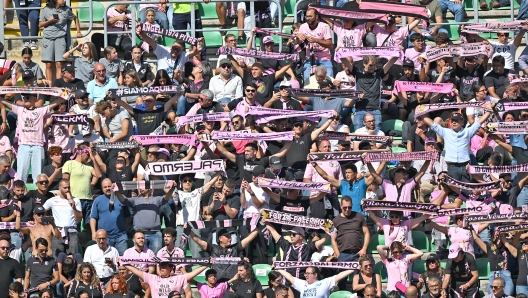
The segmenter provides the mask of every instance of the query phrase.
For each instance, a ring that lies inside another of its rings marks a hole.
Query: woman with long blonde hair
[[[103,292],[100,285],[100,281],[97,275],[96,271],[94,267],[91,263],[84,262],[78,269],[75,277],[71,284],[67,297],[78,297],[77,293],[82,290],[89,292],[89,297],[94,298],[103,298]]]

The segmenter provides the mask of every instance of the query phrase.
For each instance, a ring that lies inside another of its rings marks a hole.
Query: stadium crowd
[[[490,132],[488,124],[527,120],[528,108],[500,113],[493,106],[513,102],[524,102],[528,91],[527,83],[511,83],[514,74],[528,71],[528,47],[516,58],[526,27],[514,32],[499,32],[496,39],[487,40],[477,34],[461,34],[464,43],[482,43],[490,54],[426,60],[426,51],[458,44],[440,24],[425,30],[417,17],[389,15],[387,25],[321,16],[314,8],[300,6],[300,23],[293,24],[291,35],[282,39],[286,52],[299,55],[298,61],[220,54],[214,62],[206,54],[208,41],[197,31],[198,44],[190,46],[179,40],[165,47],[163,34],[143,32],[143,22],[163,29],[186,30],[191,21],[191,4],[179,3],[140,4],[137,28],[130,28],[131,12],[126,4],[116,4],[107,14],[109,33],[107,47],[101,33],[92,34],[91,42],[74,43],[69,31],[74,20],[78,37],[82,36],[80,22],[64,0],[50,0],[42,10],[17,10],[22,35],[27,37],[18,61],[1,59],[0,85],[20,87],[21,93],[8,88],[0,90],[0,222],[0,298],[38,297],[47,298],[192,297],[192,289],[209,298],[324,297],[348,291],[365,298],[445,298],[449,297],[524,298],[528,295],[528,229],[499,234],[498,227],[520,222],[466,224],[465,215],[439,216],[408,211],[363,209],[364,200],[434,204],[438,209],[479,208],[483,215],[528,213],[528,176],[523,172],[470,174],[469,167],[528,164],[528,134],[498,134]],[[264,1],[253,3],[258,27],[253,28],[246,2],[204,3],[216,5],[225,47],[250,49],[257,38],[262,52],[278,54],[275,39],[257,29],[273,27],[278,5]],[[232,224],[238,219],[251,219],[270,210],[331,221],[336,232],[274,222],[264,216],[255,224]],[[427,7],[431,24],[444,22],[442,13],[449,9],[461,23],[464,15],[462,0],[414,0],[410,3]],[[355,60],[349,57],[333,61],[338,48],[386,47],[400,47],[401,58],[367,55]],[[373,150],[400,152],[438,152],[439,159],[370,162],[364,158]],[[392,92],[396,82],[452,83],[449,92]],[[359,262],[355,271],[314,265],[271,269],[272,260],[296,262]],[[251,108],[267,108],[297,113],[313,111],[312,117],[285,117],[261,122]],[[328,191],[265,186],[262,179],[330,185]],[[481,107],[444,109],[414,116],[419,104],[483,103]],[[143,144],[140,136],[196,136],[196,142]],[[448,183],[447,177],[468,183],[501,182],[495,189],[469,191]],[[180,86],[176,91],[116,96],[112,90]],[[358,150],[361,157],[353,159],[310,159],[310,154],[338,153]],[[223,131],[255,134],[255,139],[224,140],[215,136]],[[489,261],[488,288],[481,286],[479,258]],[[35,37],[40,27],[43,38],[40,45],[44,70],[31,58],[39,46]],[[63,88],[74,99],[39,92],[47,87]],[[86,116],[86,123],[67,123],[56,120],[69,114]],[[212,260],[212,264],[163,262],[172,258]],[[362,95],[348,98],[332,97],[332,91],[358,91]],[[238,34],[227,34],[226,18],[236,19]],[[426,231],[435,247],[425,251],[419,248]],[[337,8],[357,10],[357,2],[337,1]],[[205,163],[223,159],[221,171],[206,169]],[[40,6],[40,1],[14,1],[16,7]],[[174,174],[163,166],[172,162],[186,166]],[[341,140],[323,137],[330,132],[349,134]],[[214,258],[240,258],[236,263],[214,263]],[[156,64],[142,61],[147,51],[156,55]],[[211,121],[206,117],[227,113],[229,120]],[[353,139],[357,136],[381,136],[384,141]],[[491,0],[489,7],[507,6],[510,2]],[[291,90],[304,89],[309,95],[292,96]],[[129,30],[135,29],[142,43],[134,42]],[[523,1],[519,16],[527,14],[528,1]],[[288,139],[258,137],[286,133]],[[191,123],[187,120],[200,114],[205,121]],[[332,114],[314,118],[318,113],[330,110]],[[195,29],[202,29],[201,19],[196,18]],[[305,90],[319,89],[323,96]],[[481,0],[480,8],[488,7],[487,1]],[[383,123],[402,123],[399,127]]]

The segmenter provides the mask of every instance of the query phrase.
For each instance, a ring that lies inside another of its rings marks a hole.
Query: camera
[[[45,224],[52,224],[50,223],[54,222],[54,218],[50,216],[45,216],[43,217],[42,218],[42,223]]]

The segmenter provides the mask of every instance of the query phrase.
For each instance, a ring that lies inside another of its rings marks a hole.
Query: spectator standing
[[[0,238],[0,269],[2,273],[0,276],[0,288],[1,298],[6,298],[11,297],[7,294],[10,292],[8,288],[9,284],[14,280],[22,283],[22,278],[23,276],[19,262],[9,256],[11,244],[9,235],[2,235]]]
[[[43,168],[43,173],[47,175],[48,179],[48,183],[45,187],[49,190],[58,190],[58,183],[62,178],[62,171],[63,161],[62,148],[57,146],[53,146],[48,148],[48,156],[51,163]],[[37,184],[39,181],[37,179]]]
[[[38,36],[39,28],[39,17],[41,5],[41,0],[30,1],[16,0],[12,2],[15,8],[31,8],[29,9],[21,9],[15,10],[19,21],[21,35],[28,38],[23,40],[25,48],[30,48],[33,50],[38,50],[37,40],[34,38]]]
[[[355,270],[345,270],[336,275],[323,279],[319,268],[311,266],[306,268],[305,277],[306,280],[296,278],[284,270],[278,270],[292,285],[293,289],[294,289],[301,294],[301,297],[328,297],[333,287],[340,281],[345,279],[352,274]]]
[[[47,2],[40,15],[39,24],[39,28],[43,28],[42,51],[42,61],[46,63],[46,77],[51,79],[53,71],[53,61],[55,64],[56,78],[60,78],[62,73],[58,71],[62,68],[62,62],[65,61],[63,55],[68,47],[69,37],[69,25],[73,19],[75,20],[78,38],[82,37],[79,21],[72,11],[70,7],[65,6],[66,1],[60,0],[51,1]]]
[[[420,259],[423,254],[419,249],[405,245],[404,246],[401,242],[395,241],[389,246],[384,246],[378,245],[377,250],[380,255],[382,261],[385,265],[387,269],[388,280],[387,283],[387,291],[397,290],[396,285],[398,283],[402,284],[408,288],[411,284],[411,278],[408,273],[409,272],[409,268],[415,260]],[[404,252],[409,250],[410,254]],[[388,256],[390,251],[390,259]]]
[[[459,244],[453,243],[449,248],[449,253],[445,271],[445,276],[441,289],[447,293],[449,287],[463,298],[474,297],[479,292],[478,281],[479,276],[475,259],[471,254],[463,251]]]
[[[117,108],[117,103],[115,107],[114,107],[112,103],[108,101],[103,101],[96,104],[95,111],[103,117],[105,118],[102,128],[103,128],[103,135],[111,142],[128,141],[134,133],[132,124],[130,118],[129,114],[126,110],[121,108]],[[114,149],[111,153],[115,151]]]
[[[109,27],[107,28],[107,32],[122,32],[119,34],[108,34],[108,44],[125,52],[125,60],[131,59],[131,55],[130,53],[133,43],[131,39],[131,35],[124,32],[129,32],[131,23],[132,15],[130,10],[128,10],[128,4],[119,4],[119,2],[125,0],[118,0],[113,7],[107,10],[106,16]],[[92,35],[91,40],[94,44],[98,53],[104,46],[104,35],[101,33],[96,33]]]
[[[505,60],[503,56],[498,55],[492,58],[492,70],[485,76],[484,81],[486,87],[488,92],[489,96],[500,99],[503,98],[504,93],[506,90],[507,85],[509,85],[509,75],[513,74],[514,70],[508,69],[505,68]]]
[[[32,60],[33,53],[30,47],[24,47],[21,54],[23,61],[20,63],[18,63],[18,66],[22,68],[22,71],[31,70],[36,77],[37,81],[37,85],[51,86],[51,81],[47,80],[39,65],[33,61]]]
[[[118,270],[117,263],[117,258],[124,253],[119,253],[116,248],[108,244],[108,237],[106,232],[104,229],[100,229],[93,233],[96,243],[87,247],[84,256],[84,262],[92,264],[95,271],[92,275],[96,275],[105,285],[110,280],[112,276],[116,274]]]
[[[172,18],[171,21],[171,27],[175,30],[187,30],[188,26],[191,27],[191,11],[194,10],[194,23],[195,29],[200,30],[195,33],[197,38],[203,37],[202,31],[203,27],[200,13],[198,3],[170,3],[168,9],[168,17]],[[206,3],[204,0],[204,4],[207,5]]]
[[[427,9],[429,17],[429,22],[439,24],[428,30],[422,29],[417,28],[419,27],[414,27],[414,31],[422,35],[427,39],[431,41],[433,40],[437,34],[442,32],[448,34],[448,31],[444,28],[442,28],[443,18],[443,13],[447,8],[443,10],[443,6],[436,0],[412,0],[411,4],[418,5],[424,5]],[[414,21],[415,17],[408,17],[406,21],[410,23]],[[462,8],[462,18],[463,18],[464,11]],[[452,5],[454,6],[454,2]],[[462,22],[461,18],[460,22]]]
[[[56,286],[57,296],[58,297],[64,298],[69,289],[71,283],[75,277],[77,270],[83,263],[83,258],[80,253],[72,254],[68,254],[61,252],[57,257],[57,264],[59,273],[60,281]]]
[[[48,247],[48,241],[43,238],[38,238],[35,242],[35,244],[33,248],[36,253],[29,258],[26,265],[24,289],[34,288],[36,287],[41,291],[48,289],[52,289],[50,288],[60,282],[57,264],[55,258],[47,255]],[[37,297],[33,293],[30,297]]]
[[[46,201],[54,196],[54,194],[49,191],[48,192],[49,179],[47,175],[43,173],[36,177],[35,185],[36,183],[37,189],[29,190],[26,194],[26,196],[34,199],[36,205],[43,205]]]

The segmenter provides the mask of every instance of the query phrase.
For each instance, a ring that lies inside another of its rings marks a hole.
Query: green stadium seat
[[[92,1],[92,18],[94,22],[102,22],[104,17],[105,17],[105,8],[101,2]],[[79,22],[89,22],[90,20],[89,3],[85,2],[80,4],[80,6],[85,7],[87,8],[79,8],[78,11],[78,16]]]
[[[474,0],[467,0],[463,2],[464,4],[464,9],[467,10],[473,10],[474,4]]]
[[[171,45],[174,43],[175,39],[165,36],[164,40],[164,44],[163,45],[167,47],[173,46]]]
[[[420,259],[413,261],[412,269],[413,273],[421,274],[425,272],[426,270],[426,263],[424,260]]]
[[[134,247],[134,241],[133,243],[132,239],[127,239],[127,248],[130,248]]]
[[[190,250],[188,248],[185,252],[185,256],[188,257],[192,257],[192,254]]]
[[[378,254],[377,247],[379,245],[385,245],[385,239],[384,235],[376,234],[377,235],[371,235],[371,237],[368,248],[368,253],[374,254]]]
[[[97,244],[96,241],[92,240],[91,240],[87,242],[86,247],[88,247],[92,245]]]
[[[415,249],[416,248],[423,252],[429,252],[430,250],[430,245],[429,240],[424,232],[420,231],[412,231],[412,236]]]
[[[267,285],[269,280],[268,277],[269,272],[272,270],[271,265],[267,264],[256,264],[252,266],[255,276],[259,282],[263,285]]]
[[[295,14],[295,7],[296,1],[294,0],[287,0],[285,3],[284,11],[284,15],[287,17],[293,17]]]
[[[448,32],[448,33],[450,40],[458,40],[459,38],[459,34],[458,29],[460,25],[456,25],[456,24],[454,25],[444,25],[443,28],[445,28]],[[448,20],[447,19],[448,23],[456,23],[456,21],[454,20]]]
[[[480,280],[488,280],[491,274],[489,262],[488,258],[477,258],[476,261]]]
[[[330,294],[329,298],[350,298],[354,297],[354,294],[352,292],[348,291],[337,291]]]
[[[36,190],[37,189],[37,185],[32,183],[27,183],[26,186],[26,188],[28,192],[32,190]]]
[[[216,12],[216,3],[206,3],[208,4],[203,3],[199,3],[198,5],[199,7],[199,11],[202,19],[218,19],[218,16]]]
[[[387,282],[388,274],[387,276],[387,271],[385,266],[381,261],[379,262],[378,262],[374,265],[373,272],[379,274],[381,278],[382,283],[383,283]]]
[[[407,149],[399,147],[391,147],[391,152],[394,153],[398,153],[407,152]]]
[[[205,41],[206,41],[206,46],[209,48],[221,47],[223,44],[223,38],[220,33],[221,32],[213,31],[204,31],[203,33]]]
[[[205,272],[207,270],[204,270],[193,279],[197,282],[203,283],[206,283],[206,279]],[[192,270],[194,270],[202,266],[198,265],[194,265],[193,267],[192,265]]]
[[[384,135],[389,135],[388,132],[392,130],[398,131],[402,131],[403,121],[398,119],[391,119],[387,120],[382,123],[382,128],[381,130],[386,134]],[[394,140],[400,140],[403,138],[399,137],[393,137]]]
[[[443,259],[439,262],[441,263],[441,267],[445,269],[447,264],[448,259]]]

